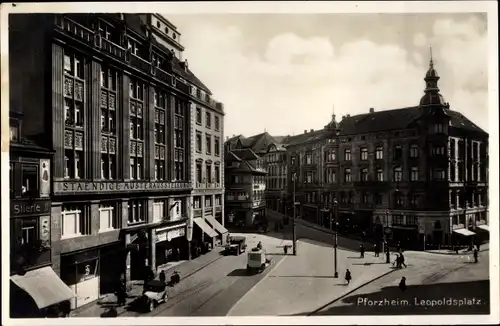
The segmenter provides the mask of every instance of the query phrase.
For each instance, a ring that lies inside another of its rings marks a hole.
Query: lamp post
[[[337,254],[338,238],[338,224],[337,220],[338,212],[338,203],[336,197],[333,201],[333,207],[332,212],[334,216],[334,217],[331,218],[331,225],[333,237],[334,258],[334,278],[338,278]],[[335,230],[333,229],[334,227],[335,225]]]
[[[296,247],[296,204],[297,206],[296,199],[296,183],[297,177],[296,173],[292,173],[293,191],[293,211],[292,230],[293,252],[293,256],[297,254]]]

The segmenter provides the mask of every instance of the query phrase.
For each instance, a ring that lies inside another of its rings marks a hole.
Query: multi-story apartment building
[[[346,233],[363,231],[381,239],[384,235],[394,242],[400,242],[408,248],[422,248],[424,244],[449,244],[457,242],[470,242],[477,232],[479,239],[488,229],[488,134],[460,113],[450,109],[439,92],[438,83],[439,77],[431,61],[430,67],[425,77],[426,86],[425,93],[418,106],[377,112],[373,108],[366,114],[345,117],[338,123],[334,120],[322,130],[309,132],[289,138],[287,142],[289,169],[289,194],[292,188],[292,174],[297,173],[296,185],[301,203],[299,217],[328,226],[331,214],[336,214],[340,231]]]
[[[54,270],[76,295],[71,304],[73,308],[95,300],[102,294],[113,290],[113,285],[122,273],[129,279],[141,278],[145,265],[153,269],[171,259],[189,258],[193,229],[207,230],[214,237],[215,231],[192,221],[193,205],[194,133],[192,104],[202,101],[194,95],[197,89],[208,90],[180,59],[183,48],[178,44],[180,35],[162,15],[110,14],[71,14],[65,15],[41,14],[37,15],[11,15],[9,23],[10,57],[10,90],[11,106],[19,106],[24,113],[23,129],[28,136],[36,136],[54,151],[50,175],[52,184],[50,210],[51,265]],[[221,105],[205,99],[209,106],[221,112]]]
[[[194,213],[194,218],[198,224],[203,225],[205,228],[210,227],[218,231],[222,242],[224,243],[226,238],[224,235],[228,232],[224,225],[224,174],[223,131],[223,122],[224,114],[222,104],[218,103],[213,104],[208,98],[209,94],[200,89],[196,89],[194,94],[199,101],[192,103],[194,115],[193,130],[194,147],[195,149],[193,156],[194,160],[195,171],[193,171],[194,179],[193,205]]]
[[[251,149],[245,148],[225,152],[225,195],[226,225],[230,227],[248,227],[261,225],[265,221],[266,215],[265,182],[266,171],[264,167],[264,160],[252,151]]]

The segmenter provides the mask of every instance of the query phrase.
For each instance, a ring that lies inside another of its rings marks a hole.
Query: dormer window
[[[129,49],[132,54],[137,55],[139,51],[139,46],[138,42],[130,38],[127,41],[127,49]]]
[[[107,40],[112,40],[112,26],[102,21],[99,21],[99,35],[103,38]]]
[[[155,67],[160,67],[162,63],[162,59],[158,54],[154,53],[152,53],[152,61],[153,65],[157,66]]]

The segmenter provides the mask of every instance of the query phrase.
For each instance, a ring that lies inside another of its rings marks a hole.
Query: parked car
[[[146,311],[149,312],[153,311],[159,304],[168,301],[167,289],[166,291],[167,285],[165,282],[158,280],[151,280],[145,285],[143,294],[139,300],[140,307]]]
[[[246,246],[247,248],[246,242],[246,238],[242,236],[233,236],[235,237],[230,237],[230,241],[229,242],[225,247],[224,254],[226,255],[230,255],[234,254],[235,255],[239,255],[244,252],[246,251]]]

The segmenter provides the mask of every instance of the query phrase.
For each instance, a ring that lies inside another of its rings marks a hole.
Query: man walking
[[[364,258],[364,256],[365,248],[363,244],[361,244],[360,247],[360,258]]]
[[[347,269],[345,275],[345,279],[347,283],[347,285],[349,285],[352,278],[351,273],[349,269]]]
[[[379,257],[379,252],[380,252],[378,243],[377,242],[374,246],[374,249],[375,257]]]
[[[474,248],[473,254],[474,258],[474,263],[478,263],[478,252],[477,248]]]

